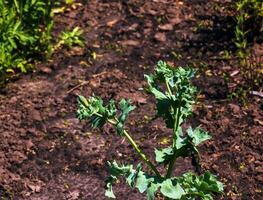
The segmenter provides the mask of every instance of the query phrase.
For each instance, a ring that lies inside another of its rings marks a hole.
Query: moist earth
[[[165,60],[175,67],[189,65],[198,69],[198,74],[194,82],[200,92],[193,116],[184,126],[200,126],[211,134],[213,138],[200,147],[202,171],[208,170],[217,175],[225,185],[225,194],[216,196],[215,199],[231,199],[258,200],[262,199],[263,179],[262,136],[263,112],[263,103],[261,97],[249,95],[244,104],[228,98],[238,86],[232,80],[242,80],[237,62],[220,57],[225,50],[236,50],[233,41],[233,13],[229,7],[234,2],[228,1],[183,0],[179,1],[159,0],[143,1],[133,0],[125,1],[91,0],[80,4],[55,17],[56,25],[54,36],[66,27],[80,26],[83,30],[86,43],[84,48],[63,49],[56,52],[50,61],[37,65],[35,71],[7,84],[0,89],[0,199],[35,200],[50,200],[54,199],[69,200],[100,200],[107,199],[104,195],[104,181],[108,176],[107,161],[117,160],[126,163],[140,163],[139,158],[125,139],[118,137],[111,126],[105,126],[102,131],[91,129],[86,122],[80,122],[76,117],[77,95],[81,94],[85,96],[95,95],[100,96],[105,100],[126,98],[131,100],[137,107],[136,111],[132,112],[126,125],[143,150],[154,160],[154,147],[167,147],[170,139],[169,132],[161,120],[152,120],[155,114],[155,100],[142,90],[146,85],[143,74],[151,73],[157,60]],[[118,199],[136,200],[146,199],[145,195],[127,187],[123,180],[113,188]],[[193,170],[188,160],[179,160],[176,165],[175,176],[189,170]],[[258,57],[262,52],[262,37],[253,43]],[[224,74],[234,74],[231,80],[224,78]]]

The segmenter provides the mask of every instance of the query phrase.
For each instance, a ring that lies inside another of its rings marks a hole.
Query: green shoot
[[[59,42],[55,45],[54,49],[57,49],[63,46],[69,47],[70,48],[76,45],[83,47],[84,46],[83,29],[82,31],[79,27],[75,27],[72,31],[64,31],[61,33]]]

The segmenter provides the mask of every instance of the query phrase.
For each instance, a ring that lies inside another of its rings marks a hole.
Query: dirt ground
[[[84,122],[79,122],[76,118],[76,101],[78,93],[87,96],[94,94],[106,100],[128,98],[138,107],[131,115],[127,127],[145,152],[153,159],[154,146],[165,147],[169,137],[162,121],[149,119],[154,116],[154,99],[140,89],[146,85],[143,74],[152,72],[155,63],[162,58],[175,66],[184,65],[194,66],[200,71],[194,82],[201,92],[195,110],[193,118],[186,123],[193,126],[200,125],[212,135],[213,139],[201,146],[201,164],[204,170],[209,170],[218,176],[225,185],[225,196],[216,196],[216,199],[227,199],[258,200],[263,199],[263,136],[263,102],[261,97],[249,95],[246,105],[227,98],[236,86],[232,79],[240,79],[237,63],[220,57],[224,50],[234,50],[233,39],[233,20],[229,6],[232,1],[204,0],[152,0],[148,1],[130,0],[91,0],[56,17],[56,27],[55,34],[66,27],[80,26],[85,32],[86,48],[63,49],[56,53],[50,62],[39,64],[36,71],[23,76],[0,89],[0,198],[20,200],[104,200],[104,181],[108,174],[106,161],[115,159],[124,162],[139,162],[139,158],[128,143],[114,134],[111,127],[106,127],[102,133],[92,129]],[[144,195],[130,189],[123,182],[114,188],[118,200],[135,200],[146,199]],[[190,169],[189,161],[180,160],[177,164],[175,174],[179,174]],[[259,55],[262,45],[262,35],[253,45]],[[224,78],[224,74],[233,74],[231,80]]]

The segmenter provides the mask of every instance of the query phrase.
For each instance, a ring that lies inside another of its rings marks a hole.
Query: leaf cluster
[[[71,47],[75,45],[83,46],[84,44],[82,35],[83,31],[77,27],[70,31],[65,31],[61,33],[58,41],[52,37],[52,32],[54,24],[54,9],[62,3],[58,0],[12,0],[8,1],[4,0],[0,0],[0,73],[20,71],[26,72],[31,68],[33,59],[37,60],[41,60],[50,56],[51,56],[54,51],[56,46],[64,46]]]
[[[12,0],[10,1],[0,0],[0,71],[13,71],[13,69],[18,68],[23,72],[26,72],[27,68],[27,63],[30,58],[36,56],[36,54],[42,55],[42,52],[46,51],[48,47],[48,42],[51,38],[51,31],[53,24],[52,15],[52,11],[53,1],[49,0],[48,1],[42,0]]]
[[[121,112],[118,116],[115,101],[111,100],[107,105],[103,105],[103,101],[101,98],[97,97],[91,97],[88,99],[82,96],[79,96],[78,101],[78,105],[77,115],[80,120],[89,119],[92,126],[92,127],[97,128],[102,128],[105,123],[109,121],[111,121],[116,127],[118,135],[122,135],[124,128],[124,124],[127,119],[129,112],[130,112],[135,109],[135,106],[132,106],[128,100],[122,99],[119,103],[120,108]]]
[[[147,81],[149,86],[148,91],[154,95],[157,101],[157,117],[162,117],[165,121],[168,128],[175,128],[175,124],[173,123],[178,114],[180,108],[181,121],[179,123],[179,124],[190,115],[192,114],[192,104],[195,102],[193,97],[196,92],[196,88],[190,84],[190,80],[194,75],[194,70],[190,68],[184,69],[186,68],[178,67],[176,70],[163,61],[159,61],[157,64],[157,67],[154,74],[150,75],[145,75]],[[164,92],[158,85],[165,84],[168,90]]]
[[[253,33],[255,34],[258,32],[262,31],[263,13],[263,2],[260,0],[238,0],[235,5],[236,9],[236,13],[235,18],[236,22],[235,31],[235,44],[238,49],[239,57],[244,58],[246,55],[246,49],[248,45],[248,33],[250,33],[251,37],[253,37]]]
[[[112,185],[120,176],[125,177],[126,181],[130,187],[138,189],[140,193],[146,192],[148,200],[154,200],[156,194],[159,190],[163,196],[171,199],[190,200],[197,198],[204,200],[213,200],[212,193],[221,193],[223,190],[223,184],[217,180],[215,176],[208,172],[207,171],[204,175],[198,176],[190,172],[186,173],[180,177],[166,178],[159,178],[155,176],[148,174],[142,170],[141,164],[137,165],[136,169],[134,169],[133,165],[118,165],[114,160],[112,163],[108,162],[111,176],[107,179],[105,187],[106,191],[105,195],[111,198],[115,198],[115,196],[112,189]]]
[[[61,46],[65,46],[70,48],[76,45],[79,46],[83,47],[84,45],[83,30],[78,27],[75,27],[73,30],[69,31],[70,30],[64,31],[62,31],[59,37],[59,42],[55,45],[54,49],[57,49],[61,47]]]
[[[174,147],[170,147],[159,150],[157,149],[155,150],[156,160],[159,163],[168,164],[172,158],[173,157],[177,158],[182,157],[182,158],[189,157],[190,157],[194,155],[200,156],[198,151],[197,146],[203,142],[211,138],[209,134],[198,127],[194,130],[190,127],[187,131],[186,137],[182,137],[182,130],[178,131],[179,134],[176,137],[176,143]]]

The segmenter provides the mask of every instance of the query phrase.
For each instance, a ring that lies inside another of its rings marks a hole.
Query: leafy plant
[[[79,96],[78,101],[78,108],[77,115],[80,120],[88,119],[93,128],[101,128],[104,124],[109,123],[115,126],[117,134],[122,137],[126,137],[135,150],[150,170],[149,172],[144,171],[141,164],[135,166],[131,165],[119,164],[115,161],[108,163],[110,170],[110,175],[106,182],[106,190],[105,195],[112,198],[115,198],[112,188],[113,183],[121,176],[125,178],[129,186],[136,188],[142,193],[146,191],[148,200],[154,199],[158,191],[168,199],[178,199],[182,200],[193,199],[198,199],[209,200],[213,199],[213,193],[223,193],[223,184],[217,180],[215,176],[209,172],[206,172],[202,175],[198,175],[200,172],[198,145],[212,137],[199,127],[195,128],[189,127],[185,132],[182,128],[183,123],[192,113],[192,106],[195,101],[196,88],[192,85],[190,80],[194,76],[195,70],[188,68],[173,68],[163,61],[159,61],[154,74],[149,75],[145,75],[148,85],[148,91],[155,96],[156,100],[157,113],[156,116],[163,119],[167,127],[173,130],[173,140],[171,146],[163,149],[155,149],[156,162],[160,165],[168,166],[166,174],[161,174],[153,163],[143,152],[125,128],[125,123],[128,117],[129,113],[136,108],[130,104],[130,101],[122,99],[119,103],[119,111],[113,99],[109,103],[105,105],[100,97],[92,97],[87,99],[83,96]],[[172,177],[176,160],[181,157],[183,158],[190,157],[192,160],[192,164],[195,166],[197,173],[188,172],[178,177]],[[166,90],[162,90],[160,84],[163,84]]]
[[[10,1],[0,0],[0,71],[12,71],[17,68],[21,70],[22,72],[26,72],[28,66],[27,64],[31,57],[36,57],[38,55],[42,55],[49,47],[49,42],[51,39],[51,31],[53,26],[52,15],[52,11],[53,1],[49,0],[29,0],[25,1],[21,0],[12,0]]]
[[[69,47],[70,48],[75,45],[81,46],[83,47],[84,45],[83,30],[82,31],[79,27],[75,27],[72,31],[63,31],[60,36],[59,42],[55,45],[54,49],[57,49],[63,46]]]
[[[73,4],[74,2],[74,0],[65,0],[65,3],[68,4]]]
[[[4,0],[0,0],[0,73],[9,72],[14,72],[17,70],[24,72],[31,68],[32,59],[40,60],[51,56],[54,51],[57,47],[66,46],[70,47],[74,45],[78,45],[83,46],[82,30],[77,27],[72,30],[74,31],[65,31],[61,33],[59,40],[56,45],[54,44],[57,40],[52,38],[52,32],[54,24],[53,17],[57,6],[60,6],[61,1],[57,0],[12,0],[8,1]],[[65,1],[69,4],[74,1]]]
[[[235,5],[236,9],[236,13],[235,17],[236,21],[235,34],[235,39],[234,41],[237,48],[237,55],[239,60],[240,70],[244,80],[245,80],[247,85],[243,86],[246,90],[250,90],[254,88],[258,88],[259,85],[262,81],[262,76],[261,69],[258,64],[259,63],[254,62],[254,57],[252,51],[249,50],[249,41],[251,40],[258,34],[262,31],[263,23],[263,2],[260,0],[238,0]]]
[[[236,13],[235,17],[236,21],[235,34],[235,42],[236,46],[238,49],[238,54],[240,58],[244,58],[246,55],[246,51],[248,44],[248,34],[250,34],[250,37],[253,38],[253,36],[261,32],[262,31],[263,13],[263,4],[261,0],[238,0],[235,5],[236,9]]]
[[[238,52],[240,57],[244,57],[245,56],[245,52],[248,44],[248,34],[250,33],[251,35],[255,34],[261,30],[262,26],[263,8],[263,4],[261,0],[238,0],[235,5],[236,9],[236,13],[235,17],[236,21],[235,34],[235,43],[239,51]]]

